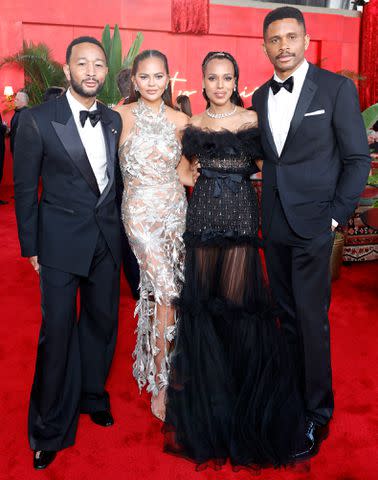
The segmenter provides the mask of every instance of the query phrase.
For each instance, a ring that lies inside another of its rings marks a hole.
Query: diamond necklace
[[[228,117],[232,115],[236,112],[237,108],[236,104],[233,109],[231,111],[223,113],[216,113],[210,112],[210,107],[207,109],[206,110],[207,115],[212,118],[216,119],[220,119]]]

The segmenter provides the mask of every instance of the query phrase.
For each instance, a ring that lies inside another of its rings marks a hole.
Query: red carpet
[[[27,405],[34,367],[40,319],[38,278],[26,260],[20,259],[12,199],[10,205],[0,207],[1,295],[0,349],[1,377],[0,408],[1,450],[0,479],[13,480],[36,479],[63,480],[160,480],[203,480],[247,480],[251,475],[246,472],[233,473],[229,466],[219,472],[207,470],[198,474],[191,463],[162,453],[162,440],[159,422],[150,415],[148,395],[140,396],[131,374],[131,352],[133,347],[135,322],[133,315],[134,302],[128,295],[127,285],[123,284],[120,315],[120,328],[117,351],[108,385],[116,423],[113,428],[104,429],[91,423],[87,416],[81,416],[76,445],[60,453],[50,468],[36,473],[32,468],[32,455],[27,442]],[[378,442],[377,435],[378,417],[374,411],[377,395],[376,387],[377,375],[377,293],[378,263],[343,267],[340,279],[334,283],[331,317],[334,383],[336,410],[329,439],[323,444],[320,454],[309,463],[295,470],[281,471],[266,470],[261,473],[261,480],[374,480],[378,479]],[[0,189],[0,198],[10,198],[11,190]]]

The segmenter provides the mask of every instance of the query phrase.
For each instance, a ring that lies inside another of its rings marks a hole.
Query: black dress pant
[[[134,299],[139,299],[139,293],[138,288],[140,279],[140,275],[138,263],[136,258],[130,246],[123,224],[121,226],[121,236],[122,258],[123,269],[126,280],[128,282],[132,295]]]
[[[330,270],[330,258],[334,237],[330,224],[330,229],[311,239],[305,239],[298,236],[289,225],[277,193],[269,228],[265,240],[265,249],[267,269],[273,294],[282,312],[282,322],[298,371],[300,383],[302,387],[308,417],[320,424],[326,424],[332,416],[334,405],[332,387],[329,326],[328,313],[330,302],[331,283]]]
[[[119,269],[113,260],[103,235],[99,234],[96,248],[88,277],[83,277],[41,265],[40,274],[42,321],[39,340],[35,375],[31,395],[29,413],[29,437],[30,445],[33,450],[59,450],[74,444],[79,412],[88,413],[103,410],[109,408],[109,396],[105,390],[105,385],[115,348],[117,332],[119,297]],[[77,299],[80,291],[80,313],[77,319]]]

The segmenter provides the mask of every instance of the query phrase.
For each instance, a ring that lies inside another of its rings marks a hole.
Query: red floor
[[[40,319],[38,278],[26,260],[20,258],[13,209],[13,199],[8,206],[0,206],[0,271],[2,287],[0,291],[1,318],[0,325],[0,358],[1,372],[0,411],[1,451],[0,479],[13,480],[36,479],[63,480],[98,480],[117,479],[140,480],[187,480],[191,479],[224,480],[228,479],[247,480],[251,475],[246,472],[233,473],[228,466],[220,472],[208,471],[196,473],[191,463],[163,454],[159,423],[150,415],[148,395],[140,396],[131,374],[131,352],[133,347],[135,322],[133,315],[134,302],[128,295],[127,286],[123,285],[120,315],[120,330],[116,355],[108,385],[116,423],[113,428],[104,429],[91,423],[85,415],[81,418],[75,446],[60,453],[49,469],[39,472],[32,470],[32,454],[28,447],[26,426],[28,398],[33,374]],[[375,410],[377,394],[377,296],[378,263],[343,267],[340,279],[334,283],[331,316],[333,364],[336,409],[329,439],[324,443],[319,455],[309,463],[293,471],[262,471],[261,480],[288,480],[297,479],[320,480],[378,480],[378,440],[377,436],[378,418]],[[0,189],[0,198],[10,199],[11,191]]]

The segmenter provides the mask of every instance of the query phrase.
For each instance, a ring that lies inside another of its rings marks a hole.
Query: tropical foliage
[[[42,43],[34,44],[31,40],[30,42],[24,41],[22,49],[14,55],[3,58],[0,62],[0,68],[6,64],[15,64],[24,69],[25,81],[25,85],[24,89],[29,96],[30,101],[30,105],[35,105],[41,103],[44,91],[51,86],[66,86],[66,81],[61,64],[53,60],[50,49],[46,44]]]
[[[372,105],[362,112],[362,115],[366,129],[371,129],[378,120],[378,103]]]
[[[24,41],[22,49],[14,55],[3,58],[0,62],[0,68],[6,64],[15,64],[23,68],[25,77],[25,85],[24,90],[28,93],[31,105],[42,103],[43,94],[48,87],[53,86],[67,86],[67,84],[61,64],[53,60],[50,49],[46,44],[42,43],[34,44],[32,41],[28,42]],[[102,35],[102,43],[107,54],[109,71],[104,87],[98,98],[105,103],[111,105],[117,104],[122,98],[117,86],[117,75],[122,68],[129,68],[138,52],[143,41],[143,37],[142,33],[138,32],[126,56],[122,58],[122,43],[118,26],[119,25],[115,25],[113,36],[111,37],[109,25],[106,25]]]
[[[135,57],[138,53],[143,40],[143,36],[141,32],[138,32],[126,56],[122,59],[122,43],[118,25],[115,25],[112,38],[109,25],[106,25],[102,35],[102,43],[107,54],[109,71],[103,88],[98,97],[100,100],[109,105],[115,105],[120,101],[121,95],[117,86],[117,76],[122,68],[130,68],[133,62]]]

